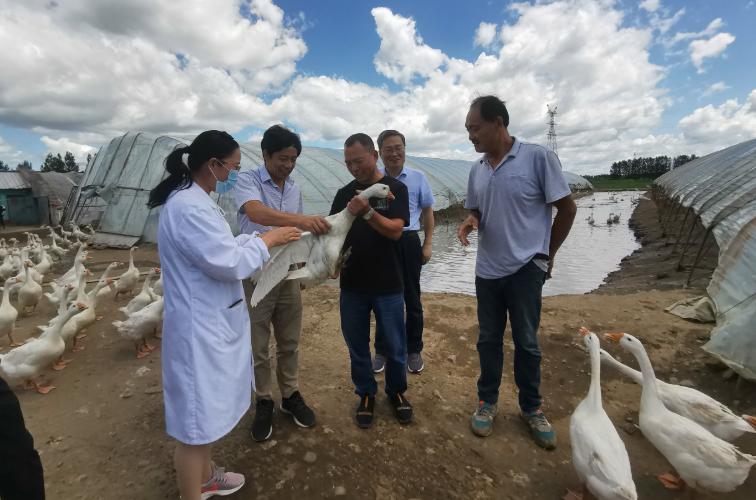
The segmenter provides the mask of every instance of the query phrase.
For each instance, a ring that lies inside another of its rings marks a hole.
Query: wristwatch
[[[366,220],[370,220],[373,216],[375,212],[375,211],[372,207],[361,217]]]

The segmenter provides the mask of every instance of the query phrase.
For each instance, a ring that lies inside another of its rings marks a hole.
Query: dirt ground
[[[255,444],[248,435],[252,416],[247,414],[234,431],[216,444],[216,462],[247,475],[248,485],[232,498],[289,499],[341,497],[359,499],[436,499],[441,498],[556,499],[578,484],[571,463],[568,426],[571,412],[586,393],[589,381],[587,356],[576,348],[578,328],[584,325],[598,332],[625,330],[644,340],[660,378],[695,385],[741,413],[756,413],[755,386],[722,376],[725,371],[698,347],[707,340],[711,325],[694,324],[664,313],[663,308],[676,300],[701,292],[674,284],[675,276],[655,278],[673,268],[653,230],[656,218],[653,204],[642,203],[632,221],[647,245],[624,262],[622,270],[612,276],[609,284],[593,294],[549,297],[544,300],[541,331],[545,408],[559,435],[559,447],[547,452],[533,445],[517,415],[516,391],[511,374],[512,342],[507,339],[505,373],[494,434],[483,440],[469,432],[469,418],[476,404],[476,379],[478,374],[476,305],[473,297],[451,294],[426,294],[425,371],[409,377],[408,397],[415,407],[415,421],[405,428],[396,422],[383,395],[377,399],[375,425],[370,430],[358,430],[351,417],[357,401],[349,376],[348,354],[339,328],[338,290],[324,285],[304,292],[305,316],[300,353],[302,393],[317,413],[318,425],[312,429],[298,429],[287,416],[276,413],[272,440]],[[103,319],[88,330],[84,351],[68,355],[75,360],[62,372],[47,371],[44,376],[59,387],[46,396],[18,390],[23,411],[44,463],[49,499],[178,499],[172,466],[172,444],[164,432],[159,349],[146,358],[136,360],[132,344],[120,338],[111,325],[127,299],[116,302],[108,295],[96,307]],[[665,491],[654,477],[671,467],[636,428],[640,389],[606,367],[602,373],[603,403],[627,446],[640,499],[684,498],[685,493]],[[54,314],[54,307],[44,302],[33,316],[18,321],[18,338],[25,338]],[[111,261],[127,259],[125,251],[94,250],[90,268],[97,274]],[[756,491],[756,473],[733,494],[697,498],[747,499]],[[136,264],[142,271],[157,264],[155,247],[144,246],[136,252]],[[756,434],[739,439],[742,450],[756,454]],[[627,363],[632,357],[611,345],[606,348]],[[0,339],[0,348],[6,349],[7,339]],[[60,274],[67,266],[63,262],[56,269]]]

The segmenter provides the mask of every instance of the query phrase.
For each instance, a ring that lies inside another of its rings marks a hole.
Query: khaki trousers
[[[272,378],[270,348],[271,325],[276,345],[276,374],[281,397],[288,398],[298,390],[298,351],[302,322],[302,307],[301,294],[298,280],[285,280],[280,283],[261,301],[254,308],[250,307],[252,348],[257,399],[272,399]],[[245,280],[244,285],[247,298],[251,298],[254,287],[249,280]]]

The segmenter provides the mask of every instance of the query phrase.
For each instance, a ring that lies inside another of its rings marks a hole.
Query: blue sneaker
[[[548,450],[552,450],[556,448],[556,434],[542,411],[539,409],[532,412],[525,413],[521,413],[521,417],[529,428],[531,435],[536,443],[540,446]]]
[[[493,423],[498,411],[496,404],[491,404],[481,400],[478,407],[472,416],[471,421],[471,429],[474,434],[481,437],[487,437],[492,433]]]

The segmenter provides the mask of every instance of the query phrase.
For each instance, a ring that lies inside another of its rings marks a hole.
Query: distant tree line
[[[684,164],[697,158],[696,155],[680,155],[673,158],[667,156],[647,157],[636,157],[631,159],[615,162],[611,165],[609,178],[649,178],[654,179],[674,168],[678,168]]]
[[[40,168],[41,172],[79,172],[79,165],[71,152],[67,151],[62,157],[60,153],[53,155],[52,153],[48,153]],[[32,169],[32,163],[26,160],[16,166],[16,170],[27,169]],[[10,165],[0,159],[0,171],[10,171]],[[93,155],[87,154],[87,165],[91,160]]]

